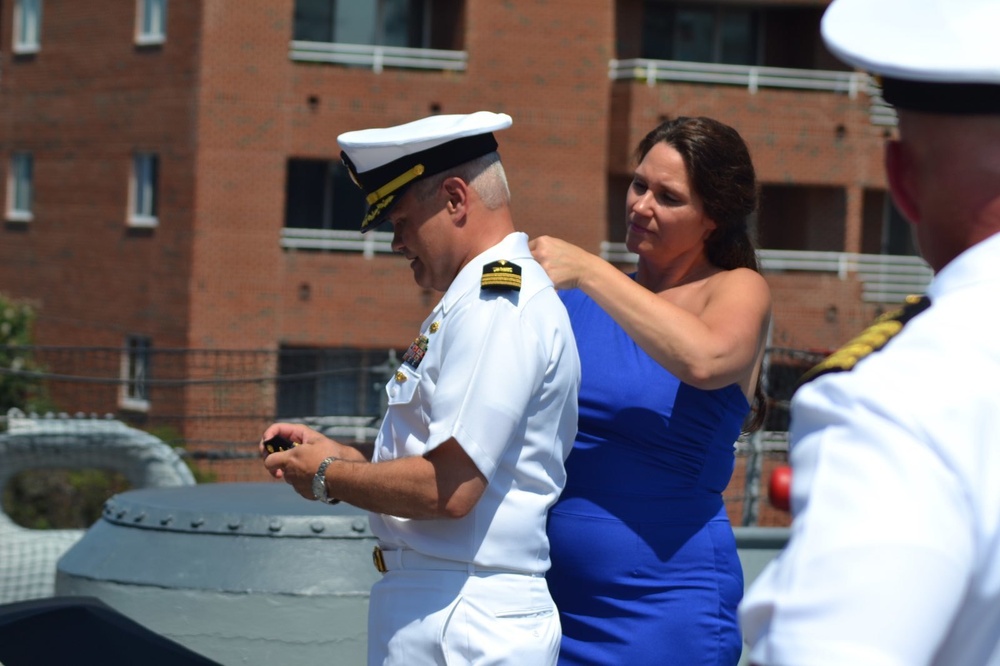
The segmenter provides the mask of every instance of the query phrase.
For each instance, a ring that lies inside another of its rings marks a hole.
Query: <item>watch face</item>
[[[313,477],[313,497],[320,501],[329,504],[336,504],[341,501],[338,499],[330,499],[326,492],[326,468],[335,460],[341,460],[335,456],[331,456],[319,464],[319,468],[316,472],[316,476]]]
[[[312,487],[314,496],[315,499],[319,501],[325,501],[327,493],[326,492],[324,475],[326,466],[326,463],[320,466],[320,470],[314,478]]]
[[[313,480],[312,486],[314,497],[316,500],[328,503],[334,503],[340,500],[330,500],[327,491],[325,481],[325,473],[327,468],[336,458],[331,456],[322,461]]]

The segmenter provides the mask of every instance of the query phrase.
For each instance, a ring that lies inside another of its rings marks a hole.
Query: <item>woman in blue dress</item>
[[[660,124],[641,141],[636,151],[637,166],[626,200],[626,246],[638,256],[637,271],[629,276],[598,257],[561,240],[543,236],[532,241],[532,251],[560,290],[572,320],[582,365],[579,434],[567,463],[567,486],[548,516],[552,566],[547,577],[562,620],[561,665],[734,665],[739,660],[742,642],[736,612],[743,593],[742,571],[722,497],[734,467],[734,444],[743,429],[759,428],[764,418],[759,376],[771,313],[770,289],[760,273],[746,223],[758,200],[754,168],[744,141],[734,129],[713,119],[680,117]]]

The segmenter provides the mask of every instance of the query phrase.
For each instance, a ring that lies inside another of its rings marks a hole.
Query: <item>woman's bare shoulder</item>
[[[742,267],[734,269],[721,271],[708,279],[706,286],[706,297],[716,302],[755,304],[761,307],[770,308],[771,304],[771,294],[769,284],[763,275],[751,269]]]
[[[734,286],[754,288],[769,291],[768,283],[762,274],[749,268],[741,267],[728,270],[723,270],[710,277],[709,281],[717,285],[727,288]]]

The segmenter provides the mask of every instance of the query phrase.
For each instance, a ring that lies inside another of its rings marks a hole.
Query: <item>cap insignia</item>
[[[503,259],[484,265],[481,282],[481,289],[499,291],[519,291],[521,287],[521,267]]]
[[[396,195],[390,195],[380,201],[368,211],[363,220],[361,228],[363,232],[394,199]]]

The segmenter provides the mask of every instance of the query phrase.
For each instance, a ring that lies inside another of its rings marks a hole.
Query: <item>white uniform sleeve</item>
[[[464,300],[449,316],[448,326],[444,329],[443,354],[430,417],[427,449],[431,450],[452,437],[456,439],[486,478],[491,479],[505,450],[514,437],[522,435],[529,401],[540,385],[549,361],[542,353],[535,328],[521,321],[522,311],[502,295]],[[531,312],[529,303],[523,312]]]
[[[904,398],[893,400],[894,387],[858,387],[858,377],[822,378],[800,390],[796,416],[805,435],[792,447],[794,524],[790,544],[753,584],[741,606],[740,616],[752,663],[766,666],[801,664],[835,664],[905,666],[930,662],[960,604],[975,550],[969,502],[959,477],[924,440]],[[826,383],[825,393],[815,390]]]

